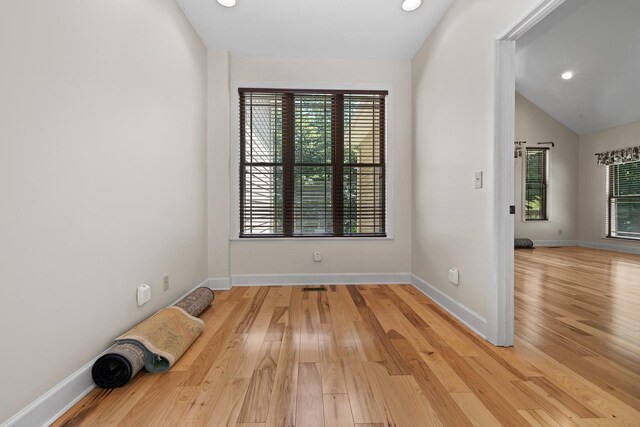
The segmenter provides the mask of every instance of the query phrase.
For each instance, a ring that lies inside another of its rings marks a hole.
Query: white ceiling
[[[453,0],[424,0],[419,10],[409,13],[401,11],[402,0],[239,0],[235,8],[224,8],[214,0],[176,0],[208,49],[228,49],[233,56],[264,56],[298,58],[369,59],[408,59],[412,58],[450,6]]]
[[[517,41],[517,91],[579,135],[587,134],[640,120],[640,0],[567,0],[565,6],[551,14],[548,18]],[[565,82],[559,76],[568,69],[574,72],[574,78]]]

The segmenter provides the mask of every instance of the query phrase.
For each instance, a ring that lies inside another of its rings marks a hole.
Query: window
[[[350,91],[239,89],[240,108],[240,237],[386,237],[385,184],[385,163],[386,91]]]
[[[608,181],[607,184],[607,237],[613,237],[635,239],[640,239],[640,161],[631,163],[612,165],[607,166]]]
[[[525,194],[524,203],[525,221],[531,221],[548,220],[548,176],[549,148],[526,148],[525,173]]]

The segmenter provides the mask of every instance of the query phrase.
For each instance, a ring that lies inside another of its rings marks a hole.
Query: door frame
[[[493,164],[492,200],[489,206],[489,236],[490,254],[487,323],[487,339],[496,346],[512,346],[514,342],[514,215],[510,213],[510,206],[514,205],[514,197],[515,177],[513,156],[515,132],[515,68],[516,54],[515,41],[566,1],[564,0],[541,0],[532,10],[509,27],[496,38],[495,87],[495,132],[493,144],[490,151],[490,160]]]

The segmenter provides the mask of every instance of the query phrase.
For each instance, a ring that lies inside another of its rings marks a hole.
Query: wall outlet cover
[[[459,283],[459,273],[458,269],[454,268],[452,268],[449,270],[448,277],[449,281],[454,284],[458,285]]]
[[[151,299],[151,289],[149,285],[143,284],[144,285],[140,285],[137,289],[137,306],[141,306],[147,302]]]

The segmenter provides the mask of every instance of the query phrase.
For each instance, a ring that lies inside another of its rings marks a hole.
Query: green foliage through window
[[[385,236],[385,176],[384,172],[385,106],[385,93],[354,93],[331,91],[324,93],[317,91],[272,91],[240,89],[241,141],[241,237],[356,236]]]
[[[622,238],[640,239],[640,162],[622,164],[608,166],[608,205],[607,220],[608,236]]]
[[[548,220],[547,204],[548,170],[549,148],[527,148],[525,160],[525,191],[524,204],[525,220]]]

